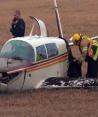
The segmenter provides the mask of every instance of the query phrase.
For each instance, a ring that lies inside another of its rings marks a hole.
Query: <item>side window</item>
[[[46,50],[44,45],[43,45],[36,47],[37,57],[37,61],[39,61],[47,58]]]
[[[50,44],[46,44],[47,51],[48,55],[48,58],[58,55],[58,49],[55,43],[48,43]]]

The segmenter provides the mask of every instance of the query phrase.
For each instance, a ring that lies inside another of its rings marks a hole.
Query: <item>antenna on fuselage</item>
[[[54,1],[54,5],[56,17],[57,24],[59,36],[60,38],[64,38],[62,29],[60,17],[58,9],[57,1],[55,0]]]

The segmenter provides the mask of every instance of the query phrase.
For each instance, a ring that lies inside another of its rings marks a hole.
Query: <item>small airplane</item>
[[[54,0],[55,11],[58,29],[59,36],[57,37],[49,37],[47,31],[47,29],[45,23],[41,20],[37,18],[31,16],[29,17],[35,21],[33,25],[30,33],[29,36],[20,37],[14,38],[9,39],[3,46],[0,53],[0,91],[11,91],[20,90],[35,89],[40,88],[43,83],[48,79],[52,77],[60,78],[61,77],[66,78],[67,76],[67,72],[69,63],[68,54],[68,45],[67,41],[63,38],[63,34],[59,15],[58,8],[56,0]],[[39,26],[40,31],[40,35],[32,35],[34,30],[35,23],[37,23]]]

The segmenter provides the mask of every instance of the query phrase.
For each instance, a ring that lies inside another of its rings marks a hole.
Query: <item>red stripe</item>
[[[50,66],[54,64],[56,64],[64,61],[68,59],[68,54],[65,53],[65,54],[58,56],[54,58],[53,58],[43,61],[32,64],[31,66],[18,69],[6,72],[8,73],[8,74],[17,72],[25,70],[27,71],[31,71],[43,68]]]
[[[46,63],[37,65],[36,66],[32,66],[32,67],[27,69],[27,71],[30,71],[39,69],[47,67],[52,65],[55,64],[65,61],[67,58],[63,57],[64,58],[61,58],[57,60],[51,61],[53,62],[50,61]]]

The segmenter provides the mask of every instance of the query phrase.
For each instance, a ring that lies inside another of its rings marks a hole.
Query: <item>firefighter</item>
[[[77,33],[73,35],[71,39],[75,45],[79,46],[79,49],[81,53],[81,57],[78,59],[81,61],[86,61],[88,64],[87,68],[87,72],[86,77],[89,78],[97,78],[98,66],[98,42],[96,40],[92,40],[91,38],[86,35],[80,34],[81,33]]]

